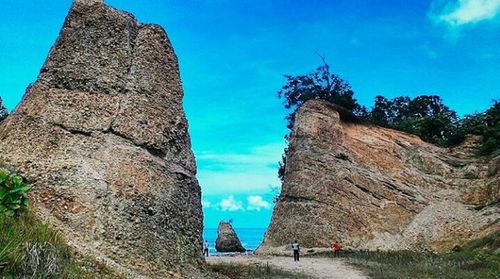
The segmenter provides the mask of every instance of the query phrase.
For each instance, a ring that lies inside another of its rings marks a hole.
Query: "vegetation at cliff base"
[[[61,236],[47,225],[38,220],[32,213],[27,210],[23,210],[15,216],[8,216],[4,215],[0,217],[0,278],[115,278],[119,278],[103,264],[92,259],[80,257],[74,254],[72,250],[65,242]]]
[[[19,211],[28,206],[28,198],[26,193],[32,187],[24,181],[22,177],[5,169],[0,168],[0,216],[4,215],[12,217]]]
[[[76,256],[58,233],[36,218],[28,208],[28,198],[27,193],[31,187],[22,177],[5,169],[0,168],[0,278],[98,278],[115,278],[117,277],[102,264],[90,259],[85,259]]]
[[[500,246],[500,232],[487,237],[471,241],[462,247],[457,247],[451,251],[436,254],[429,252],[397,251],[346,251],[341,257],[354,266],[364,271],[365,274],[374,279],[402,279],[406,278],[411,279],[450,279],[459,278],[463,279],[492,278],[500,278],[500,256],[499,252]],[[320,256],[326,256],[333,257],[333,253],[322,254]]]

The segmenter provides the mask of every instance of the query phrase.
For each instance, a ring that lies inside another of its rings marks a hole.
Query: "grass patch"
[[[0,216],[0,278],[113,278],[117,278],[117,275],[107,268],[104,264],[88,258],[84,258],[76,256],[69,246],[65,243],[61,236],[47,225],[39,221],[29,210],[24,210],[14,217],[6,216]]]
[[[500,255],[498,251],[500,248],[500,232],[490,236],[472,241],[461,247],[457,247],[452,251],[436,254],[428,252],[423,253],[408,251],[343,251],[341,257],[364,272],[373,279],[401,279],[405,278],[420,279],[453,279],[457,278],[466,279],[491,278],[500,278]],[[325,252],[314,256],[329,257],[333,257],[333,253]]]
[[[269,265],[264,266],[258,265],[244,265],[240,264],[220,263],[215,264],[210,264],[209,269],[213,272],[224,275],[232,279],[297,279],[301,279],[310,278],[302,274],[285,271],[278,268],[273,267]]]

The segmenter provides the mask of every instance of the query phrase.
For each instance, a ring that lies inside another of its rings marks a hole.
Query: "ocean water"
[[[244,248],[248,250],[255,250],[261,243],[264,237],[265,231],[266,233],[266,228],[234,228]],[[215,246],[215,241],[217,237],[217,228],[205,228],[203,234],[204,240],[207,240],[209,243],[209,253],[212,254],[216,253]]]

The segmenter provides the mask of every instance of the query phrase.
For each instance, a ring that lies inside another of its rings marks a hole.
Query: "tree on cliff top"
[[[278,98],[284,98],[284,104],[286,109],[293,109],[293,112],[287,116],[288,124],[289,129],[293,124],[293,118],[295,110],[308,100],[324,100],[342,107],[352,112],[356,115],[360,115],[365,111],[364,107],[360,106],[355,98],[353,97],[354,93],[350,85],[344,80],[337,75],[331,73],[329,65],[325,61],[323,57],[323,64],[317,68],[315,72],[303,75],[291,76],[293,75],[285,75],[287,82],[278,93]]]

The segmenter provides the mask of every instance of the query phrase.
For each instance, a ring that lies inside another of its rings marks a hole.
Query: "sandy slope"
[[[340,259],[322,258],[301,258],[300,262],[294,262],[292,257],[261,256],[256,256],[250,255],[248,256],[232,256],[211,257],[207,258],[207,263],[221,263],[248,264],[259,264],[264,265],[269,264],[284,270],[301,273],[310,276],[310,278],[331,279],[339,278],[346,279],[357,279],[368,278],[359,271],[348,265]]]

